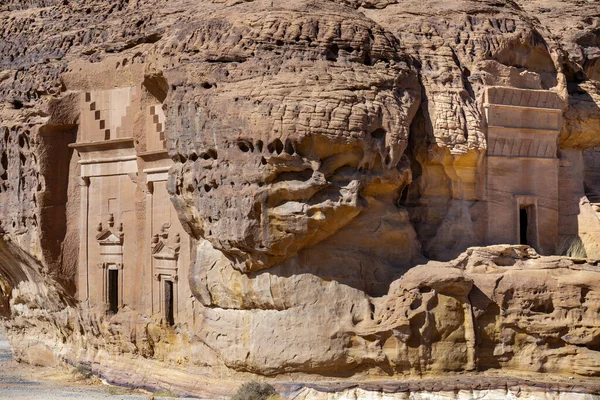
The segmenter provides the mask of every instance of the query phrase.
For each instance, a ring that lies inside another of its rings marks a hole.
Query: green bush
[[[267,383],[251,382],[243,383],[231,399],[232,400],[267,400],[273,398],[277,398],[278,395],[273,386]]]
[[[90,379],[93,375],[93,373],[91,367],[86,365],[80,364],[78,365],[77,365],[73,371],[73,375],[80,379]]]

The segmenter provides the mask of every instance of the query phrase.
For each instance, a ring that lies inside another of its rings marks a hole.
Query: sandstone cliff
[[[41,351],[49,361],[91,365],[99,374],[118,382],[219,396],[229,393],[226,381],[265,377],[275,381],[368,380],[389,377],[438,376],[467,371],[498,371],[504,377],[523,372],[592,377],[600,376],[600,205],[600,159],[596,146],[600,146],[600,5],[578,1],[303,1],[192,1],[188,0],[52,1],[0,2],[0,233],[0,312],[6,317],[16,356],[30,363]]]

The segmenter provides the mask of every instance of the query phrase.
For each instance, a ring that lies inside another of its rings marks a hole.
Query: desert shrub
[[[231,398],[231,400],[266,400],[274,398],[277,398],[277,393],[274,388],[274,387],[269,384],[252,381],[242,384],[238,390]]]
[[[577,235],[560,235],[557,250],[558,255],[564,255],[568,257],[583,258],[587,258],[585,247],[581,238]]]
[[[92,368],[89,366],[81,364],[78,364],[73,371],[73,375],[81,379],[90,379],[93,375]]]

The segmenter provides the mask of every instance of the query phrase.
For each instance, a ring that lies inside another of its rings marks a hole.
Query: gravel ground
[[[55,368],[35,367],[15,362],[12,358],[11,350],[3,331],[0,326],[0,399],[21,400],[40,400],[79,399],[100,400],[106,399],[115,400],[119,399],[126,400],[145,400],[152,399],[153,395],[145,392],[102,384],[100,380],[94,377],[86,378],[75,372],[72,368],[60,367]],[[174,398],[170,397],[155,396],[156,400],[168,400]]]

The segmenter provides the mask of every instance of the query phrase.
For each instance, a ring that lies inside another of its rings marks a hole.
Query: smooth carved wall
[[[557,139],[561,126],[562,103],[559,96],[552,92],[539,90],[525,90],[502,87],[490,87],[485,90],[484,101],[485,116],[487,123],[487,139],[486,198],[487,204],[488,230],[487,243],[492,244],[529,244],[542,254],[548,255],[556,252],[558,232],[559,205],[558,200],[558,176]]]
[[[164,114],[161,103],[138,86],[82,93],[80,105],[80,132],[77,142],[70,146],[77,150],[80,156],[81,193],[80,248],[78,289],[79,299],[101,309],[112,312],[128,307],[162,319],[166,323],[192,321],[193,298],[186,279],[180,282],[181,277],[187,278],[190,261],[189,236],[185,233],[170,201],[166,186],[168,171],[172,163],[165,149],[164,126]],[[143,138],[144,146],[139,144],[139,138]]]

